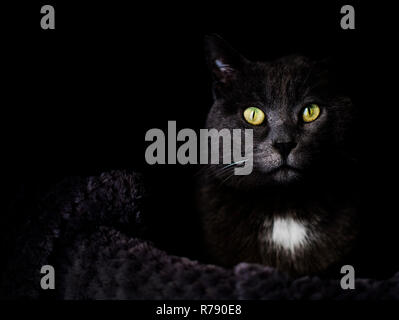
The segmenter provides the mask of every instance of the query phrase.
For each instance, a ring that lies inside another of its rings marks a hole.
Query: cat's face
[[[250,62],[237,53],[218,37],[212,36],[206,39],[207,56],[214,80],[213,88],[215,101],[207,118],[207,128],[253,129],[253,172],[248,176],[236,176],[228,179],[228,184],[249,185],[288,184],[299,181],[309,176],[328,170],[335,155],[340,147],[344,133],[350,119],[351,103],[349,99],[336,94],[332,87],[327,70],[323,64],[314,62],[302,56],[288,56],[272,62]]]

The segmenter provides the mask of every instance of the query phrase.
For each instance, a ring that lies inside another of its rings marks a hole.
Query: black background
[[[3,211],[8,220],[6,228],[22,221],[29,212],[19,213],[7,209],[14,202],[28,206],[65,177],[95,175],[111,169],[133,169],[145,172],[163,211],[155,223],[170,242],[169,246],[178,253],[186,254],[198,234],[191,232],[190,223],[195,224],[190,216],[190,192],[192,168],[180,166],[151,167],[144,162],[145,143],[144,136],[148,129],[157,127],[166,130],[168,120],[176,120],[178,128],[201,128],[211,104],[210,78],[206,68],[203,50],[204,34],[218,33],[249,59],[258,60],[273,59],[285,54],[300,53],[318,58],[334,57],[343,82],[359,111],[359,116],[354,128],[358,138],[356,145],[361,173],[362,215],[369,228],[364,251],[370,272],[380,265],[390,276],[398,265],[397,251],[399,215],[396,197],[398,176],[397,151],[397,101],[398,65],[396,44],[398,39],[396,20],[392,9],[383,4],[376,5],[350,1],[356,11],[356,30],[341,30],[340,23],[342,2],[320,3],[305,2],[297,4],[282,1],[278,4],[242,2],[238,4],[194,2],[187,4],[130,3],[114,2],[105,3],[51,2],[8,5],[2,6],[2,104],[1,129],[2,179],[5,198]],[[40,6],[53,3],[56,13],[56,30],[40,30]],[[176,244],[186,243],[182,248]]]

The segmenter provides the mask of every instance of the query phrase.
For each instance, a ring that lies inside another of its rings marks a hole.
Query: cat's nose
[[[284,159],[286,159],[291,151],[291,150],[295,148],[297,144],[296,142],[275,142],[274,144],[274,148],[279,152]]]

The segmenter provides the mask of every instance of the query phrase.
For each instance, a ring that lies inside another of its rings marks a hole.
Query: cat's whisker
[[[249,159],[245,159],[237,161],[236,161],[226,165],[216,164],[212,166],[210,165],[205,165],[198,170],[195,175],[198,176],[202,174],[206,171],[210,175],[208,176],[216,178],[215,177],[219,178],[231,172],[231,170],[235,168],[238,165],[246,162]]]
[[[222,167],[221,169],[218,169],[218,171],[225,171],[232,167],[233,166],[235,166],[236,165],[244,162],[248,160],[246,159],[244,160],[243,160],[231,163]]]
[[[248,159],[244,159],[244,160],[237,161],[230,164],[226,165],[222,168],[217,171],[212,173],[211,176],[216,177],[220,177],[226,174],[232,172],[230,171],[235,169],[233,168],[237,165],[245,162],[249,160]]]
[[[231,178],[234,174],[232,174],[230,175],[223,180],[221,182],[219,185],[219,187],[223,185],[227,180]]]

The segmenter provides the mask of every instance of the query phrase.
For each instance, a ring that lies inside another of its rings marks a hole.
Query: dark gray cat
[[[353,169],[345,140],[354,112],[351,100],[338,91],[327,62],[316,62],[301,56],[289,56],[270,62],[251,62],[232,49],[226,42],[217,36],[206,37],[207,60],[213,76],[214,103],[208,115],[206,128],[253,129],[254,142],[253,157],[253,172],[246,176],[233,175],[234,166],[208,165],[201,176],[198,191],[198,198],[206,250],[213,262],[228,266],[242,261],[263,263],[294,275],[320,273],[339,262],[353,246],[357,235],[356,194],[352,181]]]

